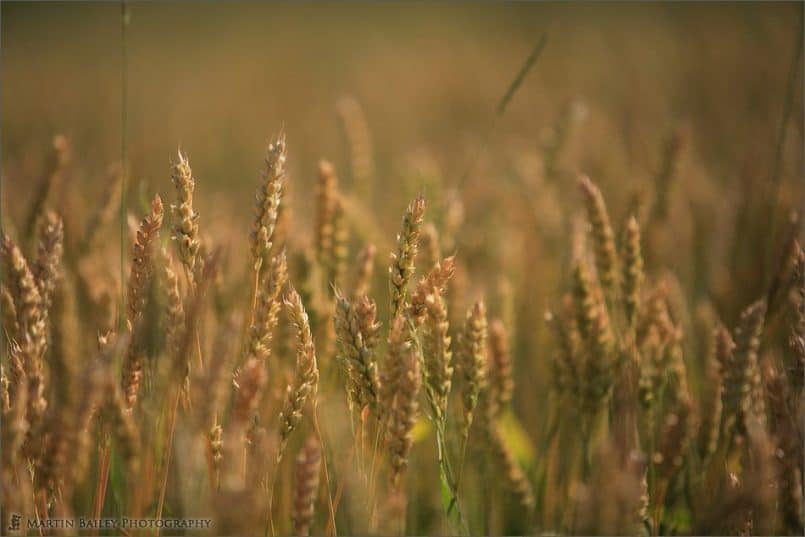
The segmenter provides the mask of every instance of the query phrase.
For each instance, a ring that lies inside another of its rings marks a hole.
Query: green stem
[[[445,439],[444,424],[443,420],[435,420],[436,428],[438,459],[442,484],[449,496],[449,501],[445,509],[445,514],[449,523],[453,531],[459,531],[461,535],[468,535],[469,533],[464,515],[462,511],[458,495],[456,484],[453,478],[452,468],[449,461]],[[454,509],[458,518],[458,524],[455,524],[451,516]]]
[[[328,536],[332,535],[337,537],[337,529],[335,517],[335,511],[332,496],[330,479],[327,464],[326,452],[319,423],[317,405],[314,405],[313,414],[313,421],[316,435],[317,435],[321,449],[322,464],[325,478],[325,484],[327,492],[329,515],[328,528],[332,527],[332,533],[327,533]]]

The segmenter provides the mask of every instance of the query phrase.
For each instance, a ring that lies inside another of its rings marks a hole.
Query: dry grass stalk
[[[322,454],[320,445],[315,435],[311,435],[300,450],[295,462],[295,481],[291,516],[294,534],[299,537],[306,537],[310,534],[315,512],[315,501],[318,493]]]
[[[391,256],[391,265],[389,269],[390,289],[390,317],[394,318],[403,307],[406,302],[408,290],[408,285],[415,271],[415,261],[418,249],[418,243],[421,226],[423,221],[425,206],[425,199],[419,195],[408,207],[403,218],[402,229],[397,238],[397,249]]]

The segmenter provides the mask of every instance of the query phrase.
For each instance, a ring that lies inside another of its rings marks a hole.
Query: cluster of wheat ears
[[[735,328],[713,321],[704,382],[690,382],[679,302],[667,282],[645,276],[639,222],[632,216],[616,234],[600,189],[584,175],[577,182],[588,225],[574,240],[571,288],[546,316],[556,345],[538,352],[551,355],[551,403],[541,411],[548,433],[527,469],[508,423],[515,386],[507,319],[489,316],[483,299],[462,303],[454,237],[429,222],[424,196],[409,202],[384,274],[374,275],[377,248],[366,241],[353,258],[346,214],[349,208],[332,164],[321,162],[315,195],[314,236],[309,247],[286,252],[290,227],[285,203],[287,144],[282,134],[268,146],[246,250],[233,257],[244,269],[231,268],[230,253],[200,232],[209,224],[194,206],[195,181],[188,158],[180,152],[172,167],[173,201],[154,195],[146,214],[131,226],[123,297],[101,290],[87,268],[94,256],[110,256],[99,237],[116,219],[122,187],[117,179],[67,249],[61,216],[48,209],[49,191],[65,164],[66,142],[58,138],[41,189],[21,226],[7,226],[2,237],[2,322],[5,353],[1,372],[3,529],[13,512],[42,522],[78,517],[211,518],[214,534],[444,533],[451,534],[559,532],[587,534],[740,533],[802,533],[803,380],[805,361],[802,247],[792,240],[770,293],[747,306]],[[416,468],[423,468],[427,491],[410,486]],[[76,533],[76,528],[30,529],[31,534]],[[435,514],[420,506],[433,498],[439,506]],[[129,534],[159,534],[155,526]],[[372,164],[356,158],[359,172]],[[775,338],[763,336],[772,323]],[[376,284],[385,277],[388,293]]]

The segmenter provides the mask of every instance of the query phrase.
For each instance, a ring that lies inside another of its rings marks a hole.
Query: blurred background
[[[173,200],[169,171],[178,149],[187,154],[194,170],[201,234],[228,245],[237,275],[245,258],[254,194],[268,141],[284,128],[289,146],[288,204],[293,210],[288,240],[293,248],[311,244],[317,163],[324,157],[334,163],[348,207],[352,236],[350,260],[367,239],[379,247],[374,291],[383,309],[387,258],[405,206],[421,191],[429,201],[428,217],[446,238],[445,255],[456,250],[465,287],[464,304],[484,292],[492,315],[503,317],[511,328],[517,384],[514,410],[532,440],[543,435],[542,397],[549,382],[545,311],[555,306],[569,286],[568,263],[578,244],[581,203],[575,179],[585,172],[601,187],[618,236],[632,213],[641,221],[649,281],[666,280],[685,329],[689,365],[700,374],[708,333],[697,333],[696,315],[711,315],[734,327],[739,311],[765,293],[788,237],[800,232],[803,188],[802,3],[344,3],[132,2],[124,35],[120,3],[2,2],[0,49],[2,77],[2,223],[8,230],[20,226],[45,171],[54,135],[65,135],[71,156],[53,203],[64,214],[67,243],[81,235],[89,210],[98,204],[125,142],[128,158],[127,208],[139,218],[154,192]],[[548,42],[501,116],[496,107],[541,36]],[[118,277],[118,257],[110,256],[109,279]],[[112,229],[108,247],[119,248]],[[366,162],[355,162],[356,146]]]
[[[207,3],[131,2],[127,40],[127,124],[132,177],[163,188],[168,179],[168,162],[179,146],[188,153],[200,180],[199,195],[230,192],[224,201],[238,206],[252,190],[267,139],[283,127],[288,132],[295,183],[310,184],[319,158],[328,157],[343,170],[346,156],[336,114],[336,102],[345,95],[356,98],[364,110],[374,141],[378,183],[398,183],[406,159],[418,152],[431,153],[449,183],[460,174],[488,128],[496,104],[542,32],[549,33],[548,47],[512,102],[490,142],[494,154],[513,143],[538,149],[543,132],[554,124],[562,107],[574,99],[583,103],[588,115],[582,134],[585,156],[607,175],[596,180],[629,185],[652,175],[664,137],[681,121],[689,127],[691,145],[706,174],[730,189],[749,166],[759,182],[765,179],[779,126],[801,6],[792,3],[688,4],[498,4],[314,3]],[[65,134],[75,149],[76,179],[84,188],[121,153],[121,4],[112,3],[2,3],[3,173],[13,183],[37,174],[36,156],[56,132]],[[801,147],[801,92],[797,87],[791,124],[790,153]],[[794,158],[786,174],[801,169]]]

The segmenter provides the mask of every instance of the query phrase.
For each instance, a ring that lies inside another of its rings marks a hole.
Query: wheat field
[[[0,276],[2,451],[0,535],[802,535],[805,414],[805,255],[803,244],[802,4],[370,3],[4,3],[0,6],[2,93]]]

